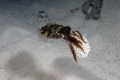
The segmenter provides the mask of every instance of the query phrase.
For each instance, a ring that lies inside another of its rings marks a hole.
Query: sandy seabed
[[[85,0],[1,0],[0,3],[0,80],[119,80],[120,78],[120,42],[119,44],[120,38],[120,0],[104,0],[102,9],[101,14],[101,18],[98,20],[86,20],[84,15],[81,10],[81,7]],[[74,30],[80,31],[82,35],[86,36],[88,40],[91,47],[91,50],[87,58],[78,58],[78,63],[74,62],[73,56],[67,44],[64,40],[60,39],[50,39],[44,38],[39,35],[38,30],[48,22],[55,22],[59,24],[69,26]],[[71,10],[76,10],[72,13]]]

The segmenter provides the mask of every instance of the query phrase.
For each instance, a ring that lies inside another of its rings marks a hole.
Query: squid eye
[[[63,34],[59,33],[58,32],[58,36],[63,38],[65,36]]]

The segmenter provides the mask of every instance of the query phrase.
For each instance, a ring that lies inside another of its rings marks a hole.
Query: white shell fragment
[[[82,44],[82,46],[79,42],[79,45],[83,48],[84,52],[81,50],[82,49],[72,44],[73,47],[77,56],[81,58],[83,58],[87,57],[91,49],[91,48],[87,39],[88,38],[83,37],[83,38],[85,42],[82,41],[81,38],[77,37],[79,36],[69,35],[75,38],[77,40],[79,40]],[[75,34],[79,35],[76,31]]]
[[[87,57],[91,49],[91,47],[90,46],[88,40],[85,37],[83,37],[85,41],[88,43],[84,43],[84,42],[82,42],[83,45],[81,45],[84,51],[84,52],[80,48],[77,48],[75,45],[74,47],[76,54],[78,57],[84,58]],[[84,52],[86,52],[84,53]]]

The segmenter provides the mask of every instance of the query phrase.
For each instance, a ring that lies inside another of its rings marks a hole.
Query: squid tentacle
[[[73,32],[75,35],[78,36],[84,43],[88,43],[83,39],[83,37],[79,31],[75,31],[75,32]],[[75,33],[75,32],[77,32]],[[76,34],[76,33],[78,33]],[[78,35],[77,35],[78,34]]]
[[[70,36],[68,40],[69,40],[69,42],[74,44],[74,47],[75,45],[78,49],[79,47],[85,54],[84,50],[81,45],[79,45],[83,43],[81,42],[75,38]],[[79,44],[79,43],[80,43],[80,44]]]
[[[72,45],[72,43],[69,44],[71,45],[69,45],[72,53],[75,61],[78,62],[77,59],[77,57],[74,49]]]
[[[77,43],[83,45],[82,42],[81,42],[75,38],[71,36],[69,36],[69,40],[74,43]]]

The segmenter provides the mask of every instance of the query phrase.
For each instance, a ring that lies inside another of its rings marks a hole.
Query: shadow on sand
[[[81,66],[76,64],[75,61],[70,60],[72,59],[66,58],[58,58],[60,59],[56,59],[54,64],[54,68],[57,70],[59,70],[59,71],[64,73],[64,74],[77,76],[78,77],[83,80],[104,80],[98,77],[94,74],[92,72],[88,71],[83,67],[82,68],[82,64]]]
[[[12,57],[8,62],[5,69],[6,73],[8,73],[9,77],[8,75],[8,80],[16,80],[16,76],[18,78],[29,78],[27,77],[31,78],[28,80],[57,80],[57,78],[53,75],[45,72],[41,70],[37,71],[36,70],[35,62],[34,61],[31,55],[27,52],[21,52],[19,53],[18,54],[18,55]]]

